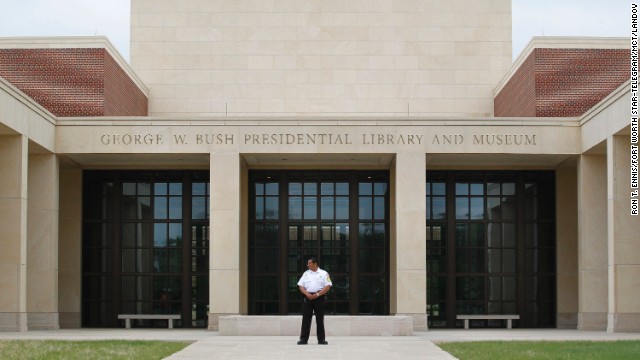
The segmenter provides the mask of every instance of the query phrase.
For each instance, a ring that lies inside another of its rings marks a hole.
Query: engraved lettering
[[[186,135],[182,134],[180,135],[174,135],[174,140],[176,144],[187,144],[186,139]]]
[[[529,146],[536,146],[536,135],[508,134],[473,134],[473,145],[506,145]]]

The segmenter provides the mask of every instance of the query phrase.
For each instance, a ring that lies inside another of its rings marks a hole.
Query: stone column
[[[557,328],[576,329],[578,321],[578,255],[576,250],[578,246],[578,231],[577,170],[575,164],[559,167],[556,171],[556,188],[557,258],[557,290],[558,294],[557,315]]]
[[[578,175],[578,273],[579,299],[578,330],[605,330],[607,322],[607,282],[607,198],[606,155],[582,155],[579,160]]]
[[[423,331],[427,329],[426,302],[426,219],[425,186],[426,178],[425,153],[396,153],[395,168],[392,187],[395,191],[395,201],[392,210],[395,227],[392,240],[395,250],[391,253],[396,256],[392,264],[396,267],[395,286],[395,295],[394,297],[397,315],[412,315],[414,323],[414,330]]]
[[[210,167],[210,200],[210,285],[209,330],[218,330],[218,319],[220,315],[240,314],[240,253],[241,249],[240,238],[240,221],[241,211],[240,192],[241,172],[240,155],[236,153],[225,153],[221,154],[211,154]]]
[[[59,184],[60,198],[65,200],[60,202],[59,213],[59,268],[58,272],[59,290],[58,294],[59,310],[59,324],[61,328],[81,328],[81,288],[82,270],[81,265],[82,243],[82,170],[71,168],[61,168]]]
[[[34,154],[29,156],[28,169],[28,227],[27,250],[27,298],[28,326],[30,330],[46,330],[59,328],[58,312],[58,187],[59,172],[58,167],[58,160],[55,154]]]
[[[249,261],[248,240],[249,218],[249,212],[247,204],[249,203],[249,171],[245,160],[241,158],[241,170],[240,193],[241,205],[240,220],[241,218],[240,227],[240,314],[248,314],[248,275]]]
[[[0,298],[0,331],[27,331],[27,195],[28,155],[28,139],[23,135],[12,136],[0,136],[0,168],[2,172],[0,179],[0,250],[0,287],[2,294]]]
[[[637,293],[640,288],[640,217],[630,215],[630,136],[612,136],[607,141],[607,174],[608,214],[607,218],[608,242],[608,332],[640,331],[640,298]]]

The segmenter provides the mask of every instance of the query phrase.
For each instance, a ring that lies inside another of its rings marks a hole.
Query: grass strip
[[[559,359],[566,360],[577,359],[581,360],[626,359],[640,359],[640,341],[483,341],[476,342],[441,343],[437,345],[460,360],[509,359],[517,360],[522,359],[540,359],[544,360]]]
[[[139,341],[114,340],[98,341],[69,341],[47,340],[0,340],[0,359],[6,360],[21,359],[41,359],[54,360],[59,359],[82,360],[105,359],[129,359],[152,360],[165,358],[191,344],[187,342]]]

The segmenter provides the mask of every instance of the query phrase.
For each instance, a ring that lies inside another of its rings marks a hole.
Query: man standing
[[[305,345],[308,341],[313,313],[315,313],[316,319],[318,344],[323,345],[329,344],[325,339],[324,320],[325,294],[329,291],[332,284],[329,274],[325,271],[319,268],[316,258],[311,257],[307,263],[308,269],[302,276],[297,284],[301,293],[305,296],[302,309],[303,317],[301,329],[300,338],[297,345]]]

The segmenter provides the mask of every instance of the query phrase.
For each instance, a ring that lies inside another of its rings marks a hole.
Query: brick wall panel
[[[535,93],[536,89],[535,70],[535,57],[532,53],[523,63],[510,80],[496,97],[494,101],[494,114],[498,117],[508,116],[523,117],[536,117],[536,98]]]
[[[128,76],[112,57],[107,53],[105,57],[105,76],[104,80],[105,88],[104,116],[148,116],[148,100],[142,91],[132,82]]]
[[[630,50],[624,49],[562,49],[538,48],[533,51],[500,92],[494,99],[495,116],[573,117],[582,115],[608,95],[630,77],[628,62]],[[531,81],[534,87],[532,92]]]
[[[58,117],[98,116],[113,115],[146,115],[147,107],[147,99],[133,82],[103,48],[70,48],[68,49],[0,49],[0,75],[45,108]],[[122,103],[113,105],[113,101]]]

